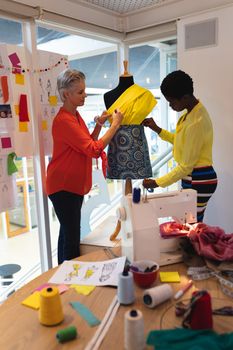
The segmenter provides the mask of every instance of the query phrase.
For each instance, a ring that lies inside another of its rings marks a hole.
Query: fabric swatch
[[[79,302],[70,302],[70,304],[80,315],[88,324],[92,327],[99,325],[101,321],[97,319],[95,315],[91,312],[91,310],[81,303]]]

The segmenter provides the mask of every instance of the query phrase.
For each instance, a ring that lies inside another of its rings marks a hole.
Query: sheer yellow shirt
[[[190,113],[184,113],[179,119],[176,127],[175,134],[163,129],[159,135],[162,139],[173,144],[173,156],[177,164],[169,173],[161,177],[155,179],[157,184],[161,187],[165,187],[170,185],[190,174],[195,167],[212,166],[213,129],[211,120],[207,111],[200,101],[192,110]]]

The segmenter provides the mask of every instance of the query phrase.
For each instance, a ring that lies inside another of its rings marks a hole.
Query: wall
[[[219,180],[219,184],[217,189],[209,204],[206,215],[205,220],[209,225],[217,225],[223,228],[227,233],[233,233],[233,213],[232,209],[233,197],[233,158],[232,154],[233,144],[233,107],[233,98],[232,94],[233,78],[233,51],[232,40],[233,24],[232,20],[233,16],[233,5],[225,8],[209,12],[201,15],[184,18],[178,21],[178,66],[189,73],[194,80],[195,96],[201,99],[208,110],[212,119],[214,128],[214,145],[213,152],[214,164],[218,174]],[[215,46],[196,49],[184,50],[184,25],[204,20],[217,17],[218,25],[218,44]]]

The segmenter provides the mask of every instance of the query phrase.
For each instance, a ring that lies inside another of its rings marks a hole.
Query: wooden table
[[[30,308],[24,306],[20,303],[36,288],[49,280],[57,268],[54,268],[39,276],[17,291],[4,302],[0,307],[0,349],[5,350],[55,350],[84,349],[87,344],[94,335],[98,328],[89,326],[76,312],[69,304],[70,301],[79,301],[84,304],[101,320],[104,316],[117,291],[115,287],[98,287],[88,296],[79,295],[73,288],[61,295],[62,304],[65,318],[62,324],[52,327],[47,327],[40,324],[38,320],[38,312]],[[172,309],[175,303],[173,299],[158,306],[154,309],[150,309],[144,306],[142,302],[142,289],[135,287],[136,296],[136,300],[134,304],[130,306],[120,306],[113,322],[101,345],[100,349],[105,350],[124,349],[124,315],[126,311],[133,308],[139,309],[143,312],[145,327],[145,338],[150,330],[165,328],[172,328],[177,321],[175,314]],[[209,291],[214,300],[223,300],[226,305],[232,305],[232,299],[228,298],[221,292],[220,286],[214,277],[204,281],[195,281],[193,287],[181,298],[188,300],[195,289],[205,289]],[[56,339],[56,333],[59,330],[67,327],[71,325],[77,326],[79,337],[76,339],[63,344],[58,343]],[[187,282],[186,267],[182,263],[162,267],[161,270],[166,271],[179,271],[181,278],[181,282]],[[87,261],[98,261],[109,259],[103,249],[83,256],[78,260]],[[218,316],[218,327],[220,327],[222,332],[229,331],[229,325],[233,332],[233,317]],[[172,283],[172,287],[175,292],[180,289],[181,283]],[[168,320],[163,325],[164,317],[169,312]],[[119,247],[115,252],[120,253]]]

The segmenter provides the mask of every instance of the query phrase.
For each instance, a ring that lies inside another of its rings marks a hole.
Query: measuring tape
[[[224,278],[220,275],[222,273],[220,272],[218,273],[205,266],[202,267],[189,267],[187,271],[187,274],[194,280],[204,280],[212,277],[216,277],[218,280],[220,284],[221,291],[226,295],[232,298],[233,298],[233,282],[228,279]]]

